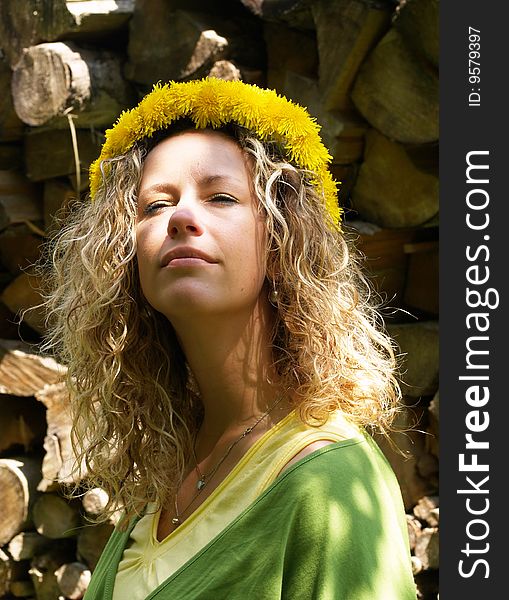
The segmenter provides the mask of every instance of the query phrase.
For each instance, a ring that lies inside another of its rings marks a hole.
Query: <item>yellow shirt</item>
[[[350,425],[340,413],[333,414],[325,425],[318,427],[310,427],[301,422],[297,413],[293,411],[256,441],[227,476],[211,494],[179,527],[160,542],[156,539],[160,512],[154,512],[154,505],[149,505],[147,514],[141,518],[132,531],[117,572],[112,600],[142,600],[214,538],[271,484],[286,464],[297,454],[311,443],[321,440],[335,442],[352,438],[360,438],[361,434],[354,426]]]

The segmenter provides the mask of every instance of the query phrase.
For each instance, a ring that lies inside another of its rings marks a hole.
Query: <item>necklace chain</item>
[[[172,524],[176,526],[181,525],[181,515],[183,515],[199,496],[204,488],[214,475],[236,445],[244,438],[252,432],[255,428],[281,401],[283,397],[280,397],[267,411],[258,418],[254,424],[247,427],[239,437],[235,441],[231,443],[227,450],[209,473],[203,474],[199,467],[195,449],[196,437],[193,442],[192,449],[193,457],[195,464],[195,470],[199,477],[198,481],[196,485],[197,491],[184,509],[180,513],[178,506],[178,490],[175,495],[174,500],[175,517],[172,520]]]

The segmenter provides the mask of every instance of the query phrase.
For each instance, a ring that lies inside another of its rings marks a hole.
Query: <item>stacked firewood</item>
[[[81,597],[113,524],[93,525],[86,518],[99,512],[105,500],[100,490],[72,502],[64,495],[73,480],[68,399],[62,382],[63,367],[34,350],[45,330],[34,264],[40,256],[41,244],[54,230],[53,215],[71,199],[87,196],[87,167],[97,157],[105,132],[122,110],[134,106],[156,81],[189,80],[207,75],[265,85],[306,106],[322,125],[322,136],[332,155],[332,172],[342,183],[338,200],[345,210],[345,229],[368,259],[365,265],[386,305],[386,321],[401,353],[404,403],[393,439],[401,451],[395,452],[389,443],[379,440],[400,481],[408,519],[413,565],[420,600],[437,598],[438,582],[438,227],[438,0],[152,0],[25,0],[3,0],[0,15],[0,152],[0,362],[0,501],[4,515],[0,529],[0,597],[35,597],[40,600]],[[21,326],[16,318],[29,307]]]

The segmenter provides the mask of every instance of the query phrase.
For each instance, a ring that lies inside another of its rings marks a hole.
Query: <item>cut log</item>
[[[65,564],[58,568],[55,573],[60,590],[62,595],[70,600],[80,600],[84,595],[90,582],[91,576],[91,571],[87,566],[79,562],[74,562]]]
[[[422,521],[426,522],[427,525],[431,527],[437,527],[439,524],[439,520],[437,510],[439,507],[439,496],[425,496],[419,500],[418,503],[413,509],[413,514]]]
[[[403,356],[401,368],[403,381],[402,386],[404,394],[413,398],[434,395],[438,388],[439,358],[439,334],[438,321],[426,321],[418,323],[388,325],[388,331],[398,345]]]
[[[0,395],[0,452],[11,451],[21,451],[21,449],[26,453],[30,452],[37,446],[41,445],[46,432],[46,424],[45,411],[42,405],[32,398],[21,398],[14,396]]]
[[[2,194],[0,197],[0,230],[4,229],[10,225],[29,222],[34,224],[37,228],[42,221],[42,204],[35,199],[27,196]]]
[[[51,547],[51,549],[42,554],[38,555],[32,559],[29,574],[32,580],[35,590],[37,600],[55,600],[61,598],[61,594],[57,579],[56,572],[61,566],[67,562],[72,552],[72,548],[64,542],[68,540],[61,540],[58,544]]]
[[[178,10],[169,11],[166,3],[161,0],[139,0],[136,4],[135,12],[131,23],[128,50],[129,60],[126,66],[125,73],[127,78],[143,85],[150,86],[156,81],[195,79],[205,76],[217,61],[229,60],[248,69],[261,69],[264,65],[265,58],[260,25],[255,20],[234,18],[222,19],[216,15]],[[151,39],[151,43],[147,45],[147,39]]]
[[[60,209],[64,209],[77,197],[75,189],[66,182],[59,179],[51,179],[44,182],[44,192],[43,199],[44,225],[45,229],[48,234],[54,231],[55,225],[54,219]],[[88,187],[88,182],[85,178],[85,182]]]
[[[104,548],[114,529],[114,525],[110,523],[104,523],[95,525],[85,525],[80,531],[77,542],[77,554],[79,559],[85,562],[93,572]]]
[[[438,528],[424,528],[416,543],[414,552],[416,557],[420,560],[423,570],[439,568],[439,535]]]
[[[297,31],[280,23],[276,24],[268,22],[264,23],[264,36],[267,52],[267,83],[268,87],[279,90],[283,89],[287,70],[312,79],[318,79],[318,54],[316,44],[316,37],[314,32]]]
[[[417,519],[412,515],[406,514],[407,526],[408,530],[409,544],[411,552],[413,552],[417,540],[421,532],[422,527],[418,519]]]
[[[19,338],[20,331],[19,330],[19,326],[15,323],[15,318],[11,311],[0,301],[0,339],[15,339]],[[29,328],[30,332],[32,330]]]
[[[132,14],[135,0],[68,0],[53,0],[49,2],[38,0],[3,0],[0,15],[0,45],[11,66],[15,65],[21,56],[23,49],[42,42],[69,38],[86,39],[107,37],[124,28]]]
[[[85,50],[71,43],[53,42],[41,44],[25,49],[13,72],[12,83],[12,91],[14,106],[18,117],[25,123],[32,126],[50,124],[54,127],[68,127],[67,113],[71,111],[75,118],[76,127],[94,126],[99,128],[111,125],[122,111],[134,103],[134,96],[123,77],[120,57],[112,52]]]
[[[25,531],[27,532],[22,532],[13,537],[8,546],[9,553],[14,561],[19,561],[31,559],[37,554],[39,554],[45,550],[51,542],[49,539],[41,535],[35,531]]]
[[[402,4],[395,20],[394,25],[404,38],[406,43],[418,54],[438,68],[439,64],[439,0],[408,0]]]
[[[3,58],[0,58],[0,88],[2,92],[0,95],[0,141],[13,141],[22,139],[23,135],[24,125],[15,112],[10,91],[12,73],[10,67]]]
[[[320,90],[325,108],[329,110],[340,109],[352,109],[350,94],[353,82],[360,66],[369,52],[379,41],[390,25],[391,11],[387,5],[374,3],[369,0],[320,0],[312,4],[312,11],[316,27],[320,65],[319,74]]]
[[[75,173],[75,162],[70,131],[63,130],[46,130],[32,129],[25,136],[25,158],[26,174],[31,181],[41,181]],[[77,136],[80,162],[81,179],[87,179],[89,166],[100,154],[103,136],[91,131],[78,130],[76,132]]]
[[[417,462],[417,470],[420,476],[427,480],[434,490],[438,490],[439,484],[439,467],[437,458],[427,451],[427,445],[425,444],[426,451],[420,456]]]
[[[411,557],[411,563],[412,573],[414,576],[421,572],[423,570],[423,566],[421,560],[415,556],[413,554]],[[417,596],[418,598],[422,598],[426,597],[421,594]]]
[[[75,505],[67,501],[60,496],[50,493],[45,493],[40,496],[33,506],[32,516],[35,528],[39,534],[51,539],[59,539],[76,536],[81,522],[79,513]]]
[[[272,21],[285,24],[296,29],[310,30],[314,30],[314,23],[309,0],[241,0],[242,4],[254,14],[266,21]]]
[[[355,187],[352,192],[352,208],[357,211],[362,219],[373,222],[383,227],[412,227],[423,224],[435,215],[439,208],[439,184],[436,176],[420,171],[410,159],[403,146],[390,140],[375,130],[367,132],[364,156]]]
[[[196,78],[210,70],[215,62],[227,58],[228,40],[207,23],[186,12],[181,11],[169,12],[163,3],[152,0],[143,0],[136,8],[130,27],[130,33],[128,49],[129,60],[125,72],[128,78],[139,83],[148,85],[160,79],[164,81],[189,77]],[[146,44],[148,34],[154,43]],[[154,10],[147,11],[147,6]]]
[[[364,138],[368,125],[352,112],[330,111],[326,110],[323,104],[317,81],[292,72],[287,71],[282,92],[288,97],[306,107],[322,126],[321,135],[323,141],[333,158],[333,162],[337,164],[351,164],[363,156]]]
[[[400,486],[405,509],[410,511],[422,496],[436,492],[434,486],[419,475],[417,468],[417,463],[420,457],[426,452],[423,436],[416,428],[417,424],[421,422],[423,411],[419,406],[412,408],[403,405],[401,412],[397,416],[394,423],[395,431],[390,434],[389,439],[376,434],[375,439],[390,463],[396,475]],[[397,449],[393,447],[394,443]]]
[[[61,381],[66,371],[65,367],[56,362],[52,357],[33,353],[29,345],[18,341],[1,339],[0,344],[0,393],[21,396],[33,396],[47,385]]]
[[[42,478],[38,486],[39,491],[53,490],[57,483],[70,483],[77,482],[84,474],[74,473],[75,464],[74,455],[72,450],[70,434],[72,426],[69,393],[64,382],[56,384],[48,385],[41,390],[35,393],[35,397],[46,406],[47,432],[44,441],[45,454],[42,465]]]
[[[358,166],[356,163],[352,164],[338,164],[334,163],[330,165],[330,171],[335,181],[340,183],[338,191],[338,206],[350,208],[350,201],[351,193],[356,181],[358,173]]]
[[[24,168],[23,155],[23,146],[19,143],[0,143],[0,170],[6,170],[19,171]]]
[[[31,511],[37,496],[36,488],[39,480],[41,471],[40,462],[32,458],[0,458],[0,498],[2,499],[3,511],[0,523],[0,546],[6,544],[17,534],[31,525]]]
[[[52,34],[52,39],[68,37],[85,38],[91,37],[91,34],[100,34],[99,37],[114,34],[124,28],[132,16],[134,10],[135,0],[102,0],[98,2],[93,0],[67,0],[66,5],[67,11],[72,15],[74,22],[71,32],[66,31]]]
[[[31,266],[33,266],[40,256],[42,237],[33,233],[28,225],[13,225],[0,234],[0,262],[12,275],[17,275]]]
[[[355,80],[351,96],[357,108],[370,124],[391,139],[410,144],[419,144],[438,140],[438,111],[439,107],[438,88],[438,73],[423,61],[414,56],[396,29],[392,28],[379,43],[362,65]]]
[[[108,500],[108,495],[106,491],[100,488],[94,488],[87,491],[84,495],[82,501],[83,506],[87,515],[94,516],[99,516],[104,510],[107,504]]]
[[[241,72],[231,61],[223,60],[215,62],[207,76],[225,80],[228,81],[239,81],[243,79]]]
[[[392,229],[383,229],[374,224],[361,221],[350,221],[347,225],[360,234],[356,243],[357,249],[367,258],[364,267],[377,291],[386,300],[390,300],[391,306],[402,306],[407,264],[407,257],[404,251],[404,244],[415,240],[419,234],[419,230],[410,228]]]
[[[43,301],[39,292],[41,288],[40,278],[26,271],[20,275],[4,289],[0,297],[0,300],[16,315],[16,319],[21,319],[33,329],[42,334],[45,330],[44,324],[45,316],[43,310],[37,307]]]
[[[28,598],[33,597],[35,593],[35,589],[32,582],[27,580],[18,580],[16,581],[12,581],[10,587],[10,593],[16,598]]]
[[[0,170],[0,230],[14,224],[22,223],[29,221],[40,222],[42,219],[42,204],[40,201],[40,193],[36,185],[31,182],[20,172],[5,170]]]
[[[423,311],[431,315],[438,316],[439,308],[439,254],[438,241],[430,241],[428,242],[415,243],[405,245],[404,249],[409,258],[407,274],[404,295],[404,302],[409,306]]]
[[[10,586],[12,577],[12,571],[11,560],[9,556],[0,548],[0,597],[6,596],[9,591]]]

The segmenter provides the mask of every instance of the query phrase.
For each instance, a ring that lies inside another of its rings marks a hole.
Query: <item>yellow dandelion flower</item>
[[[237,81],[225,81],[214,77],[186,82],[170,82],[166,84],[156,83],[149,94],[132,110],[123,112],[112,128],[106,131],[106,139],[99,158],[90,166],[90,183],[92,199],[101,185],[101,161],[125,153],[135,142],[151,135],[183,117],[190,117],[198,128],[218,127],[225,123],[232,122],[247,128],[262,140],[273,139],[281,143],[285,150],[289,160],[299,167],[313,171],[317,175],[313,183],[324,197],[324,201],[333,222],[338,226],[341,214],[337,199],[337,185],[327,167],[332,158],[320,138],[320,126],[306,109],[274,91]]]

